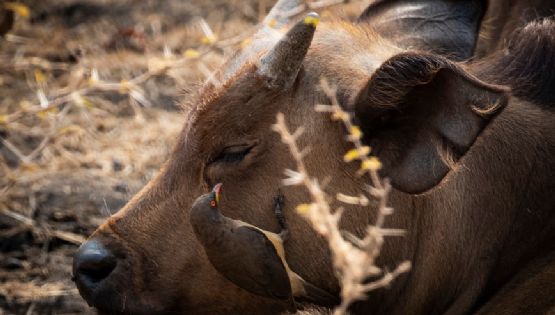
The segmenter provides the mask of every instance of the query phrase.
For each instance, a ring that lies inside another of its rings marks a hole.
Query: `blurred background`
[[[79,296],[71,280],[72,255],[80,243],[111,214],[115,212],[155,174],[169,153],[184,120],[178,104],[237,49],[246,43],[274,2],[270,0],[165,0],[43,0],[11,2],[0,0],[0,141],[0,314],[94,314]],[[371,1],[320,0],[306,3],[326,18],[330,13],[353,21]]]

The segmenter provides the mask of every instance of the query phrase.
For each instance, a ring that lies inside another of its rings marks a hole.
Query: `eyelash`
[[[212,159],[210,163],[218,162],[227,163],[236,163],[240,162],[250,153],[253,148],[252,146],[248,147],[244,147],[242,150],[234,151],[230,151],[226,152],[226,150],[222,151],[219,155]],[[235,148],[228,148],[231,150],[238,150]]]

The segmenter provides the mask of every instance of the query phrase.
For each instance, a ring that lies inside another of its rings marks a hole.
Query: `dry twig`
[[[52,229],[51,227],[39,224],[36,221],[21,214],[4,208],[0,208],[0,213],[18,221],[22,224],[21,225],[18,230],[19,233],[23,229],[30,230],[45,235],[49,238],[57,238],[73,244],[79,245],[87,239],[84,236],[69,232]]]
[[[310,177],[303,160],[303,153],[296,142],[303,132],[302,126],[292,133],[288,130],[283,113],[277,114],[277,122],[272,128],[281,135],[282,141],[287,145],[296,163],[296,170],[285,170],[287,178],[283,180],[284,185],[304,185],[312,198],[311,203],[297,205],[297,212],[310,223],[314,229],[328,241],[332,256],[333,265],[340,283],[342,303],[335,310],[334,315],[345,314],[350,304],[354,301],[364,299],[368,292],[388,285],[399,275],[406,272],[410,269],[410,262],[406,261],[401,263],[391,272],[377,266],[376,261],[382,247],[385,236],[394,236],[403,235],[403,231],[384,228],[385,218],[393,213],[393,209],[387,206],[387,200],[391,187],[388,181],[381,179],[378,174],[381,164],[376,157],[369,156],[370,148],[363,145],[361,141],[362,134],[359,128],[352,123],[349,114],[342,110],[337,101],[334,90],[323,80],[322,88],[332,101],[332,105],[318,105],[316,109],[320,111],[332,113],[332,119],[342,121],[349,132],[348,140],[356,146],[343,157],[346,162],[357,160],[361,162],[360,174],[368,173],[372,184],[367,191],[378,200],[378,214],[375,224],[367,227],[365,236],[360,238],[340,229],[339,224],[344,208],[332,210],[328,201],[328,196],[317,179]],[[362,205],[368,204],[368,200],[364,197],[354,197],[341,194],[337,197],[340,201]],[[370,277],[379,277],[379,279],[365,284],[365,280]]]

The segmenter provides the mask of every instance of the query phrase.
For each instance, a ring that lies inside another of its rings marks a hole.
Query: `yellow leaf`
[[[207,35],[202,37],[201,42],[206,45],[209,45],[214,43],[215,41],[216,43],[216,36],[214,35]]]
[[[35,81],[39,84],[43,84],[46,80],[45,74],[39,69],[35,69],[34,71]]]
[[[37,116],[41,119],[45,119],[51,114],[55,114],[58,112],[58,108],[57,107],[53,107],[48,109],[47,109],[37,112]]]
[[[372,156],[362,162],[361,167],[362,170],[378,171],[379,170],[382,168],[382,164],[377,157],[373,156]]]
[[[185,50],[184,54],[183,52],[184,57],[189,58],[198,58],[200,55],[199,51],[194,49],[188,48],[190,49]]]
[[[306,214],[309,210],[311,206],[310,204],[299,204],[298,206],[297,204],[296,211],[300,214]]]
[[[363,146],[363,147],[351,149],[344,156],[344,161],[346,162],[350,162],[356,159],[358,159],[367,155],[370,153],[370,147],[366,146]]]
[[[346,162],[350,162],[357,158],[358,156],[358,150],[356,149],[350,149],[344,156],[344,161]]]
[[[19,165],[19,169],[22,171],[33,172],[40,170],[40,168],[37,164],[29,162],[24,162]]]
[[[29,7],[23,4],[12,2],[9,2],[5,3],[5,8],[14,12],[19,16],[24,18],[28,18],[30,15],[30,11]]]
[[[362,136],[362,132],[358,126],[354,126],[354,124],[350,129],[349,131],[350,135],[350,139],[355,140],[357,140],[361,138]]]
[[[58,132],[59,135],[61,135],[69,133],[75,133],[79,135],[80,135],[84,133],[84,129],[77,125],[70,125],[59,129]]]

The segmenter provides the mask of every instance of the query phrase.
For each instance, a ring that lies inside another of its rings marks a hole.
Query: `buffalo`
[[[104,314],[280,314],[288,309],[284,302],[255,295],[234,285],[214,269],[192,230],[188,214],[195,199],[221,182],[225,190],[220,211],[226,216],[275,232],[281,230],[271,210],[285,169],[294,167],[288,149],[272,129],[277,113],[284,113],[289,127],[304,126],[305,131],[298,144],[312,148],[305,158],[310,173],[321,179],[330,176],[327,191],[359,195],[369,178],[356,176],[357,166],[342,162],[341,156],[350,149],[341,126],[313,108],[330,101],[319,85],[322,76],[336,87],[339,104],[351,114],[364,131],[364,141],[383,162],[382,176],[389,177],[394,188],[389,199],[395,211],[387,226],[407,230],[407,236],[386,241],[378,264],[392,267],[402,260],[411,260],[413,269],[349,309],[354,314],[543,314],[555,311],[555,116],[555,22],[551,19],[532,20],[517,31],[502,50],[484,49],[484,57],[464,61],[473,56],[484,10],[479,1],[379,1],[368,9],[356,24],[339,21],[323,21],[313,30],[281,32],[281,27],[289,24],[284,13],[299,5],[296,1],[280,0],[270,13],[265,26],[254,36],[250,45],[237,53],[198,92],[187,100],[184,126],[174,150],[158,175],[119,211],[108,219],[80,248],[74,259],[74,276],[82,297]],[[333,294],[339,294],[326,243],[295,213],[294,206],[309,199],[306,190],[283,186],[285,201],[283,212],[289,224],[290,237],[285,246],[288,263],[303,279]],[[341,227],[359,236],[377,214],[364,207],[354,207],[344,214]],[[392,19],[391,10],[403,11],[420,7],[417,18]]]

